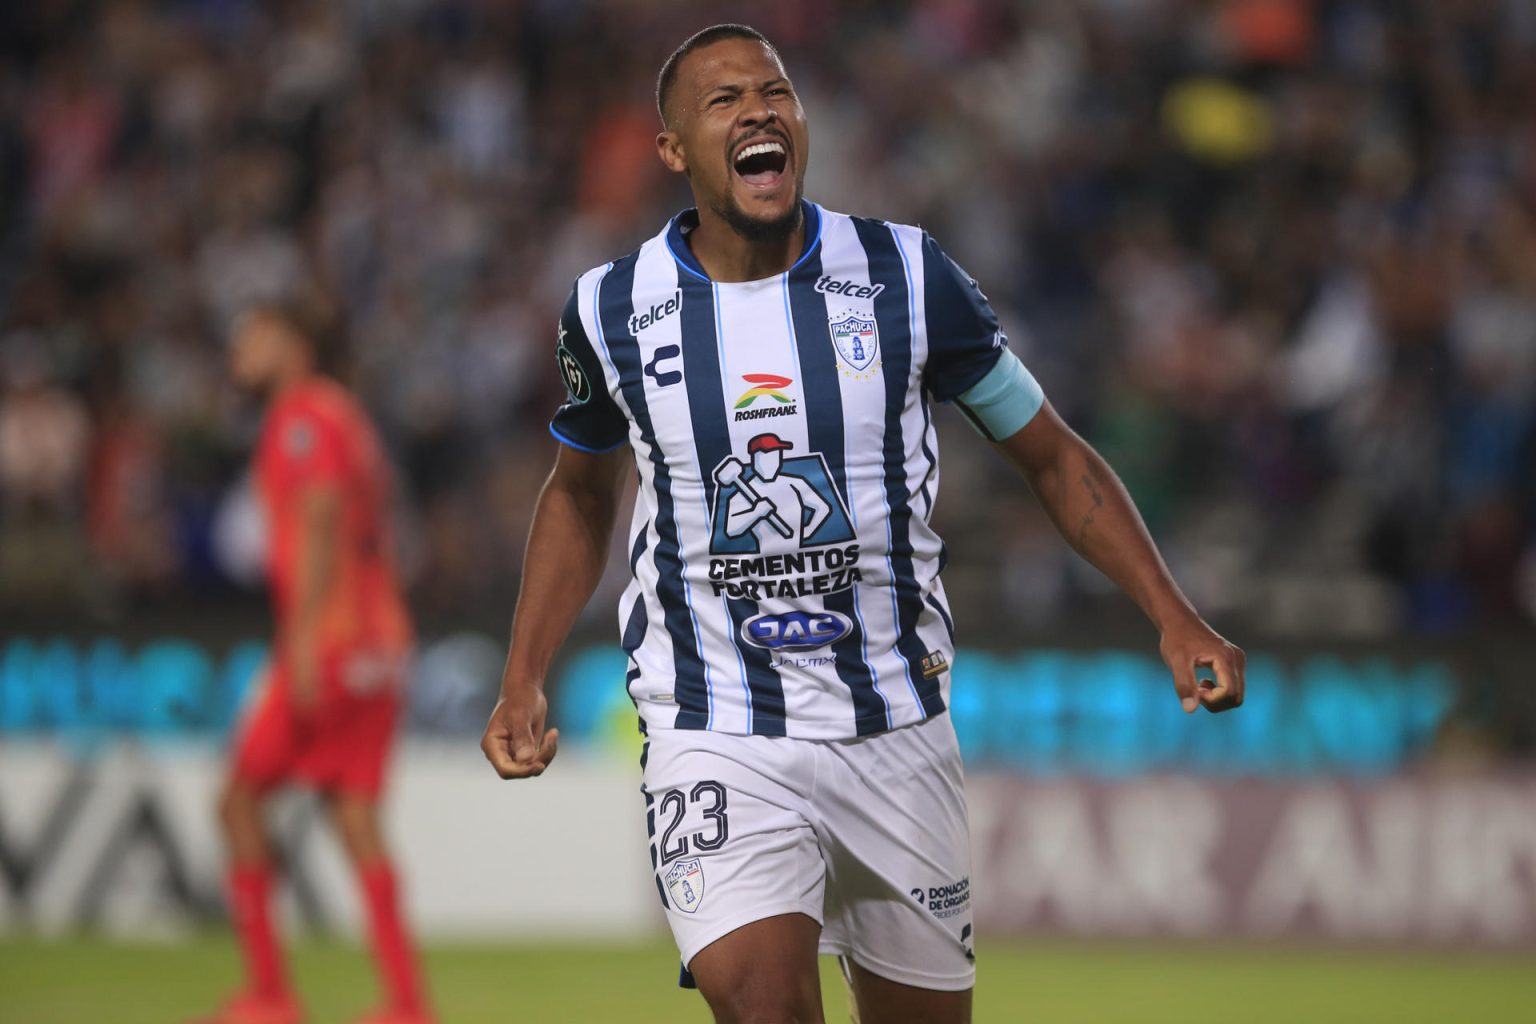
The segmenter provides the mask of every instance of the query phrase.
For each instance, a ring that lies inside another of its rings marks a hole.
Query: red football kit
[[[237,776],[264,789],[291,779],[369,796],[377,796],[402,704],[402,686],[414,635],[392,558],[390,475],[377,436],[361,407],[340,385],[320,376],[293,385],[276,397],[264,423],[256,455],[257,485],[268,523],[270,577],[277,629],[269,677],[240,727],[235,758]],[[302,710],[292,698],[291,638],[297,626],[297,587],[305,535],[301,509],[305,494],[314,487],[334,490],[342,505],[335,559],[320,610],[316,704]]]

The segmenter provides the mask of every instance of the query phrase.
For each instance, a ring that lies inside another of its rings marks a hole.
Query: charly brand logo
[[[740,395],[734,406],[735,411],[734,420],[738,422],[793,415],[798,411],[797,403],[784,391],[795,383],[792,378],[766,373],[743,374],[742,380],[751,386]],[[769,404],[757,406],[759,399],[769,399]]]
[[[705,893],[705,879],[699,857],[676,861],[670,868],[665,877],[665,882],[675,908],[685,913],[694,914],[701,904]]]
[[[650,360],[644,367],[644,372],[655,380],[658,387],[669,387],[682,381],[682,373],[675,369],[663,369],[661,365],[677,358],[681,355],[681,346],[669,344],[658,347]]]
[[[747,620],[742,627],[743,638],[752,645],[784,653],[809,651],[832,644],[848,634],[852,628],[851,622],[840,614],[828,611],[815,612],[793,611],[788,613],[759,615]]]
[[[630,317],[627,323],[630,334],[635,335],[669,317],[681,309],[682,297],[679,289],[673,295],[663,302],[653,304],[644,312],[637,312]]]
[[[557,361],[559,370],[572,400],[578,404],[583,404],[591,398],[591,388],[587,378],[578,360],[565,345],[567,331],[562,322],[558,327]]]
[[[858,312],[847,312],[838,317],[829,319],[829,329],[836,351],[845,368],[845,373],[858,379],[868,379],[873,376],[879,354],[878,323],[872,315]]]

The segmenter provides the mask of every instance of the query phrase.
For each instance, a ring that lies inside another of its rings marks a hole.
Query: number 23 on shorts
[[[686,793],[681,789],[669,789],[660,796],[659,819],[666,823],[662,830],[659,845],[659,860],[663,866],[688,855],[690,851],[711,852],[720,849],[729,838],[727,789],[720,782],[707,779],[696,784]],[[685,818],[689,805],[698,809],[702,818],[701,826],[697,833],[676,835]]]

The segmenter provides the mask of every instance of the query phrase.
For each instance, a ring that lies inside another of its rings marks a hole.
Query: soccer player
[[[389,471],[374,430],[361,407],[338,383],[316,371],[326,328],[311,306],[270,304],[250,310],[234,326],[230,369],[238,386],[263,396],[268,406],[256,456],[257,485],[269,526],[269,569],[275,608],[276,635],[273,654],[238,726],[228,778],[221,799],[221,819],[228,850],[230,907],[246,962],[247,985],[205,1024],[295,1024],[304,1015],[287,981],[271,916],[273,860],[263,824],[264,804],[276,786],[305,783],[323,792],[332,821],[358,878],[386,1001],[385,1008],[362,1019],[372,1024],[423,1024],[429,1020],[414,955],[400,911],[396,876],[382,836],[378,808],[383,779],[402,705],[401,690],[414,635],[393,565]]]
[[[839,954],[864,1024],[968,1021],[974,980],[967,825],[960,754],[946,709],[954,629],[939,576],[944,549],[929,524],[937,483],[937,443],[928,400],[950,401],[1023,474],[1067,541],[1129,594],[1155,624],[1183,709],[1222,711],[1242,702],[1244,655],[1203,622],[1172,579],[1111,467],[1059,419],[1007,341],[981,290],[921,229],[834,213],[802,198],[809,143],[805,114],[775,48],[752,28],[722,24],[691,37],[663,65],[658,85],[660,159],[687,178],[696,203],[633,253],[581,275],[559,320],[557,361],[570,395],[550,426],[561,447],[538,503],[499,701],[481,744],[501,778],[539,776],[557,753],[543,689],[548,666],[600,575],[626,469],[637,467],[640,484],[627,556],[634,578],[618,609],[629,684],[645,733],[642,786],[656,885],[685,968],[720,1021],[821,1021],[816,952]]]

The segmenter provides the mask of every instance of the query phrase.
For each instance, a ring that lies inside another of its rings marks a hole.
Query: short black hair
[[[656,91],[657,108],[664,126],[670,127],[667,112],[667,104],[676,81],[679,67],[684,58],[696,50],[722,40],[736,38],[757,41],[766,47],[782,65],[782,59],[777,49],[761,32],[747,25],[736,23],[721,23],[702,29],[683,42],[665,61],[659,74]]]

